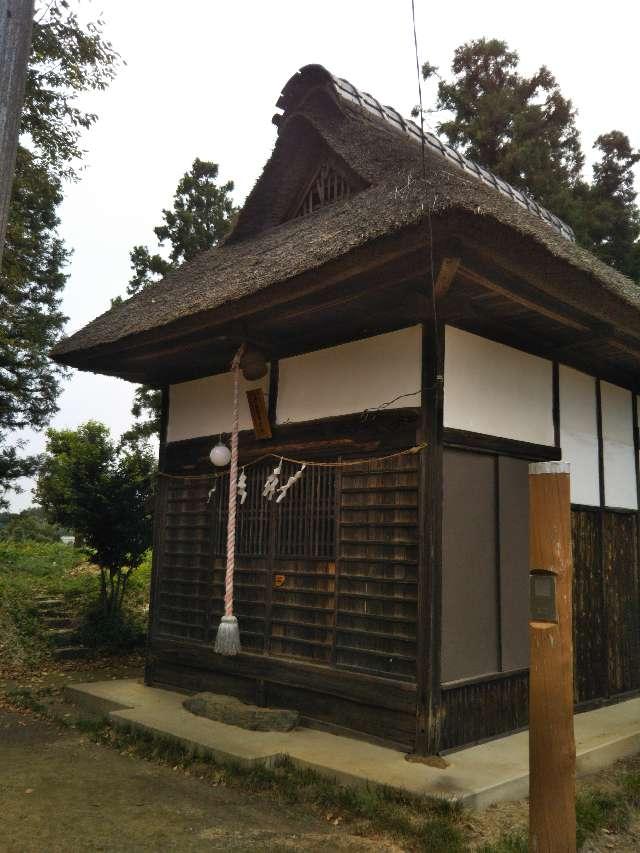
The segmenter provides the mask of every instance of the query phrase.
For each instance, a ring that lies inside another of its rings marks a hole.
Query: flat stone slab
[[[524,731],[447,754],[447,768],[439,768],[407,761],[402,752],[363,741],[303,727],[287,732],[250,731],[192,714],[184,708],[184,694],[147,686],[133,678],[67,686],[64,690],[67,698],[93,711],[106,714],[114,726],[138,730],[175,740],[192,752],[210,756],[221,763],[231,761],[247,766],[259,764],[272,767],[286,755],[297,766],[311,769],[340,783],[352,785],[382,785],[420,795],[457,800],[469,808],[483,809],[495,802],[522,798],[528,796],[528,732]],[[575,715],[575,731],[578,775],[592,773],[640,750],[640,698]]]
[[[208,692],[203,692],[187,698],[183,702],[183,706],[192,713],[208,719],[252,731],[271,732],[288,732],[297,727],[299,723],[299,712],[292,710],[268,708],[248,704],[233,696]]]

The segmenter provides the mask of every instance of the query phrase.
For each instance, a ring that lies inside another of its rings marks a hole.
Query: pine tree
[[[236,212],[231,196],[234,186],[232,180],[220,186],[217,182],[219,168],[217,164],[195,158],[190,171],[183,175],[176,188],[172,210],[163,209],[163,224],[153,229],[160,246],[169,245],[168,259],[142,245],[135,246],[130,253],[131,265],[134,273],[127,288],[128,295],[133,295],[201,252],[218,244],[228,232]],[[160,407],[160,392],[144,385],[136,390],[132,412],[137,421],[125,435],[126,440],[134,440],[159,433]],[[114,299],[115,304],[122,300]]]
[[[455,49],[451,68],[453,79],[439,79],[435,108],[429,112],[446,114],[436,127],[451,144],[516,187],[531,194],[535,199],[566,221],[574,229],[577,241],[626,274],[640,281],[640,260],[638,210],[635,201],[632,168],[639,160],[625,135],[616,130],[600,136],[595,144],[602,157],[595,165],[592,185],[585,178],[583,172],[585,160],[576,123],[576,112],[571,101],[564,97],[553,74],[543,65],[529,77],[519,72],[519,57],[503,40],[478,38]],[[422,68],[425,81],[438,76],[436,67],[426,61]]]
[[[589,199],[589,221],[588,228],[593,250],[604,261],[640,282],[640,211],[636,203],[637,194],[634,188],[634,167],[640,160],[640,151],[633,150],[628,138],[624,133],[614,130],[597,138],[594,147],[600,151],[601,159],[593,166],[593,178]]]

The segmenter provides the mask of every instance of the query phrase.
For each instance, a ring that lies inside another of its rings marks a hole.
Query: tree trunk
[[[1,266],[15,166],[15,162],[20,122],[30,51],[34,4],[34,0],[0,0],[0,264]]]

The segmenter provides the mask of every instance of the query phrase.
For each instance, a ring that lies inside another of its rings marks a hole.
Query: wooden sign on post
[[[569,464],[560,462],[544,462],[529,465],[531,605],[530,624],[529,744],[530,748],[530,806],[529,849],[541,853],[576,853],[575,772],[575,746],[573,724],[572,556]]]
[[[272,438],[272,433],[264,397],[263,389],[257,388],[246,391],[246,393],[256,439]]]

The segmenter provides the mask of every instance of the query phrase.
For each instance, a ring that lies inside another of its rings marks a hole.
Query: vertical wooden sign
[[[258,439],[272,438],[272,433],[262,388],[248,390],[246,393],[255,435]]]

